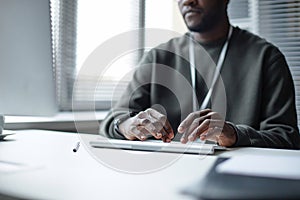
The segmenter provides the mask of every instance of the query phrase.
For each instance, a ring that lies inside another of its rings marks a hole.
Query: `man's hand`
[[[151,108],[150,108],[145,111],[143,111],[139,113],[135,116],[128,119],[119,125],[119,129],[120,131],[127,139],[132,140],[138,139],[141,140],[145,140],[150,137],[152,136],[156,138],[156,139],[160,139],[164,142],[171,142],[171,141],[174,137],[174,133],[172,128],[166,116]]]
[[[202,140],[211,140],[217,142],[219,145],[228,147],[234,145],[237,139],[236,133],[233,127],[224,121],[221,116],[217,113],[209,109],[206,109],[201,111],[197,111],[190,114],[182,121],[178,128],[178,132],[183,134],[181,141],[182,143],[186,143],[189,141],[195,141],[198,137]]]

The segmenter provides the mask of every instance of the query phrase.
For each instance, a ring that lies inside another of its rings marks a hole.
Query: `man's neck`
[[[194,39],[201,43],[208,43],[219,40],[226,37],[228,35],[230,23],[229,25],[229,22],[227,18],[225,21],[220,23],[219,25],[212,29],[208,31],[204,32],[192,32]]]

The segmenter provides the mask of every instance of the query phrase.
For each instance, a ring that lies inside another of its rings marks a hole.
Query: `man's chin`
[[[206,23],[201,23],[203,24],[193,25],[187,25],[188,30],[192,32],[195,32],[204,33],[209,31],[214,27],[212,26],[211,25]]]
[[[189,31],[194,32],[205,32],[205,29],[202,27],[196,26],[198,27],[193,26],[189,26],[187,27]]]
[[[196,23],[185,21],[187,27],[189,31],[194,32],[205,32],[206,28],[205,24],[201,23]]]

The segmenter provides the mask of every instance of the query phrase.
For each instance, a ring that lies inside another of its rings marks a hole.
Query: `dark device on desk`
[[[224,161],[229,158],[218,158],[209,172],[204,179],[197,184],[187,188],[183,192],[184,194],[191,195],[197,199],[204,200],[261,200],[265,199],[272,200],[277,200],[300,199],[300,180],[295,180],[274,178],[258,177],[239,175],[226,174],[222,173],[218,173],[216,170],[216,166]]]
[[[55,85],[53,76],[52,53],[51,31],[50,0],[0,0],[0,81],[0,114],[9,115],[41,115],[48,116],[53,115],[58,111],[55,94]]]

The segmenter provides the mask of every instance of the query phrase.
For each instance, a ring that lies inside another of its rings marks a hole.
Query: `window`
[[[130,80],[129,78],[123,78],[123,75],[127,73],[135,66],[139,56],[139,51],[134,51],[119,55],[111,61],[110,66],[99,66],[99,68],[103,68],[103,72],[100,74],[89,70],[81,69],[85,61],[94,50],[119,35],[127,31],[140,28],[143,26],[143,1],[131,0],[118,1],[116,5],[115,5],[108,1],[82,0],[78,0],[78,19],[77,52],[76,85],[73,94],[73,104],[75,101],[76,109],[106,109],[110,107],[112,98],[118,99]],[[131,42],[139,46],[142,41],[139,38],[139,34],[131,38]],[[113,47],[107,51],[114,51],[117,47]],[[98,55],[102,57],[107,55]],[[110,54],[114,52],[106,52]]]
[[[76,42],[77,6],[77,0],[50,0],[51,12],[52,29],[53,51],[53,61],[56,86],[57,99],[61,110],[70,110],[70,100],[72,96],[73,83],[74,75],[74,69],[76,65]]]
[[[118,2],[116,6],[107,1],[83,0],[51,0],[52,8],[52,12],[54,47],[54,58],[57,87],[57,94],[61,110],[72,110],[70,109],[80,110],[109,109],[111,105],[111,100],[118,100],[131,78],[124,78],[123,75],[131,71],[136,65],[141,55],[141,51],[135,51],[121,55],[110,63],[109,68],[99,79],[99,74],[92,73],[84,73],[82,67],[85,61],[93,51],[104,43],[125,32],[144,27],[149,28],[160,28],[172,30],[174,25],[173,18],[174,8],[177,9],[177,3],[173,0],[165,0],[162,2],[158,0],[147,1],[143,0],[126,0]],[[144,45],[145,32],[142,31],[131,41],[141,47]],[[156,13],[164,13],[163,19]],[[76,49],[76,51],[71,51],[71,49]],[[157,7],[158,3],[161,6]],[[78,84],[73,85],[74,82]]]
[[[111,99],[112,93],[116,84],[120,83],[119,79],[121,75],[132,67],[138,59],[139,53],[135,52],[122,55],[111,63],[110,70],[107,70],[103,76],[100,84],[98,84],[99,80],[99,75],[94,73],[81,73],[81,68],[86,59],[97,47],[118,34],[137,28],[143,27],[144,0],[128,0],[120,1],[115,5],[108,1],[82,0],[51,0],[54,56],[54,65],[57,87],[57,95],[61,110],[82,110],[95,109],[91,106],[95,101],[97,109],[105,108],[109,108]],[[135,43],[141,43],[139,34],[131,41]],[[124,79],[121,85],[120,94],[128,81]],[[95,91],[95,84],[101,85]],[[72,103],[77,106],[72,108]],[[75,82],[80,84],[74,85]]]
[[[242,0],[231,0],[228,9],[229,20],[230,18],[231,23],[237,25],[241,28],[249,30],[249,31],[257,33],[256,26],[256,17],[257,13],[253,13],[256,11],[255,2],[256,1]]]
[[[81,85],[73,91],[73,84],[80,73],[81,67],[85,60],[93,51],[97,47],[118,34],[138,28],[162,28],[184,33],[186,29],[177,8],[177,4],[175,0],[153,0],[149,1],[141,0],[127,0],[119,1],[116,6],[107,1],[85,0],[51,0],[52,12],[54,47],[54,60],[57,85],[57,92],[62,110],[72,110],[72,95],[77,103],[76,109],[95,109],[88,105],[95,100],[96,105],[96,109],[108,109],[110,106],[111,97],[117,83],[120,83],[115,98],[119,98],[129,80],[125,79],[119,81],[123,74],[135,67],[137,62],[140,57],[140,52],[132,52],[121,56],[112,62],[110,68],[103,77],[101,84],[94,92],[92,85],[99,81],[97,75],[91,74],[81,74],[80,79]],[[296,90],[297,109],[300,110],[300,0],[231,0],[229,6],[229,15],[231,23],[239,26],[255,33],[265,38],[279,47],[286,57],[292,73],[295,82]],[[139,47],[143,46],[146,37],[144,32],[140,32],[132,42],[138,43]],[[164,13],[163,17],[156,13]],[[298,115],[299,123],[300,125],[300,115]]]

